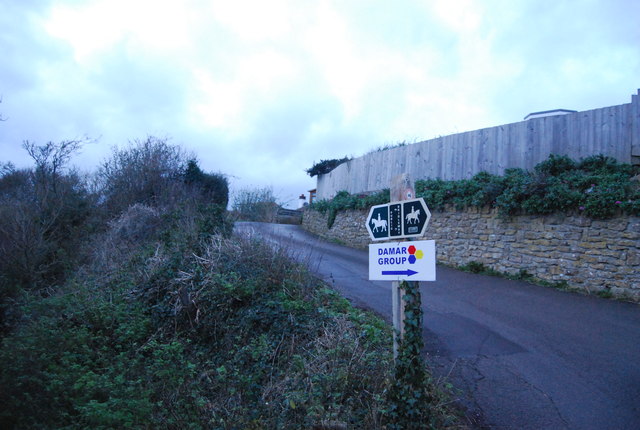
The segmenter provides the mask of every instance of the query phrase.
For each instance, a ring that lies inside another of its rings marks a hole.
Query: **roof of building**
[[[552,110],[542,111],[530,113],[526,116],[525,115],[524,120],[526,120],[534,118],[550,116],[559,115],[563,115],[577,112],[576,110],[560,109],[556,109]]]

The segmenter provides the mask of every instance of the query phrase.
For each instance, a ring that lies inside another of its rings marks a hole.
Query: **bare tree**
[[[74,172],[65,171],[66,164],[74,151],[79,149],[83,141],[65,141],[58,143],[50,142],[41,146],[30,142],[24,142],[23,146],[36,163],[35,168],[31,169],[16,170],[10,163],[0,166],[1,175],[0,180],[0,275],[23,285],[33,285],[48,276],[56,277],[64,272],[65,266],[71,263],[77,251],[76,240],[80,232],[80,226],[88,216],[90,211],[82,179]]]
[[[4,162],[6,163],[0,163],[0,178],[12,173],[15,172],[15,166],[13,163],[9,162]]]
[[[36,145],[34,142],[24,141],[22,146],[36,163],[36,174],[43,183],[52,185],[55,192],[56,187],[56,178],[60,175],[61,171],[71,157],[71,155],[79,150],[86,140],[66,140],[58,143],[50,142],[43,145]]]

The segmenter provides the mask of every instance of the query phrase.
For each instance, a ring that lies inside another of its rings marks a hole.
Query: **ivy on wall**
[[[332,200],[320,200],[312,203],[311,208],[324,214],[328,212],[328,228],[331,228],[339,211],[349,209],[366,209],[372,206],[387,203],[389,202],[389,188],[372,194],[358,194],[354,195],[350,194],[346,191],[340,191]]]
[[[451,181],[432,179],[416,181],[416,197],[423,197],[430,209],[441,210],[449,204],[459,209],[467,207],[496,207],[502,216],[521,215],[542,215],[556,213],[579,213],[592,219],[607,219],[619,214],[640,215],[640,184],[638,167],[618,162],[613,158],[600,155],[588,157],[578,162],[566,157],[551,154],[548,159],[540,163],[531,172],[518,168],[507,169],[504,175],[493,175],[486,172],[478,173],[470,179]],[[376,204],[383,204],[389,201],[388,189],[369,195],[352,195],[342,190],[331,200],[317,201],[311,208],[324,213],[329,211],[329,228],[333,223],[337,211],[349,209],[364,209]]]

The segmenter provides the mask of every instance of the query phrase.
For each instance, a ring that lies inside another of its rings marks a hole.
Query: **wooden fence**
[[[330,198],[342,190],[354,193],[378,190],[388,187],[392,177],[407,171],[414,179],[437,178],[451,180],[469,178],[482,170],[494,174],[502,174],[506,168],[517,167],[531,169],[551,154],[566,155],[577,160],[593,155],[604,154],[625,163],[640,164],[640,90],[632,98],[631,103],[562,115],[530,119],[525,121],[441,137],[409,145],[371,153],[342,164],[329,173],[318,177],[317,197],[321,199]]]

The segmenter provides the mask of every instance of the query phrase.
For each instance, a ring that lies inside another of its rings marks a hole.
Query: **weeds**
[[[475,261],[471,261],[463,265],[455,266],[457,269],[468,272],[478,274],[501,277],[506,279],[523,281],[540,286],[556,288],[557,289],[578,292],[579,290],[570,287],[565,280],[551,282],[546,280],[540,279],[536,277],[525,269],[521,269],[516,273],[502,272],[486,266],[482,263]],[[606,296],[606,291],[603,295],[596,293],[601,296]]]

